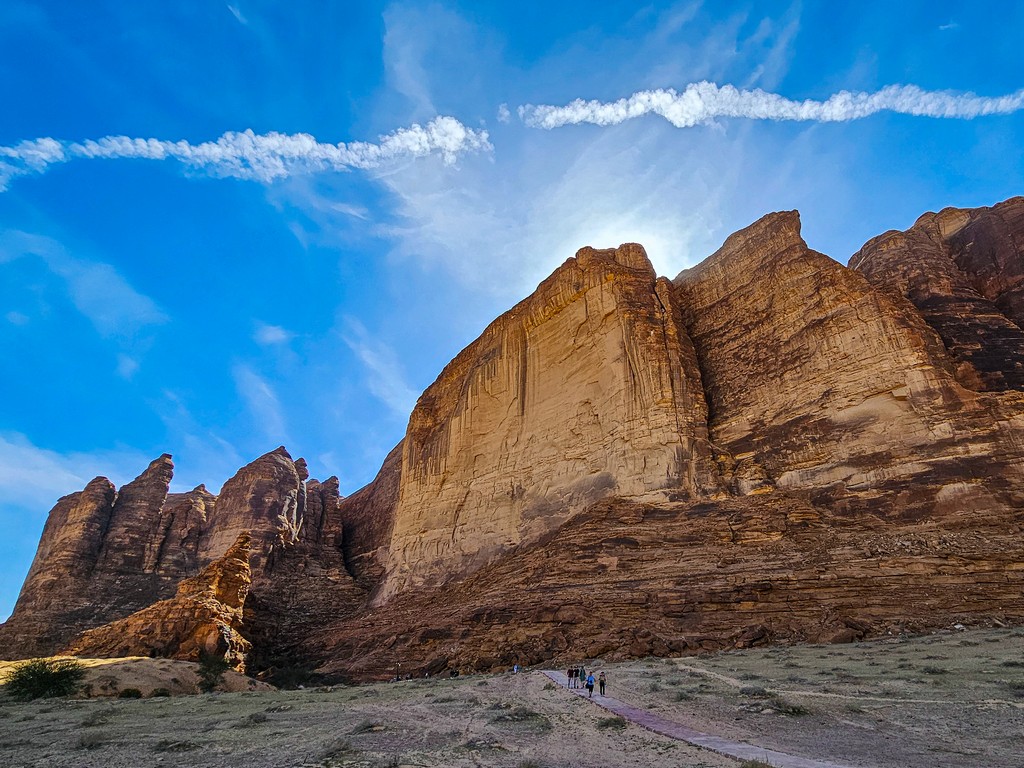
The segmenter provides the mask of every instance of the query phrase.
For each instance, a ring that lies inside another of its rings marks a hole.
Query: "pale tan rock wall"
[[[402,476],[385,580],[377,599],[383,601],[403,587],[436,583],[480,567],[521,542],[539,539],[589,504],[606,495],[635,496],[660,489],[677,488],[695,494],[714,485],[705,431],[706,409],[691,346],[681,330],[667,281],[657,288],[653,271],[641,247],[630,244],[614,251],[582,250],[539,287],[536,293],[497,320],[447,367],[436,382],[424,393],[412,415],[404,446]]]

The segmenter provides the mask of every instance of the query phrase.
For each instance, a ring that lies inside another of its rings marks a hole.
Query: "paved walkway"
[[[717,753],[742,760],[760,760],[778,768],[854,768],[838,763],[804,758],[722,738],[695,730],[675,721],[666,719],[648,710],[637,708],[612,697],[601,696],[595,692],[591,702],[651,731],[701,747]],[[544,674],[563,688],[568,684],[565,672],[544,670]],[[565,690],[584,698],[589,698],[584,688]]]

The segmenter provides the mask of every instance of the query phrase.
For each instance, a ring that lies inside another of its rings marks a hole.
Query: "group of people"
[[[585,687],[590,697],[592,697],[595,685],[595,682],[599,687],[599,694],[604,696],[606,688],[606,676],[604,671],[600,672],[596,679],[592,670],[589,674],[583,665],[571,666],[567,671],[567,688],[578,688]]]

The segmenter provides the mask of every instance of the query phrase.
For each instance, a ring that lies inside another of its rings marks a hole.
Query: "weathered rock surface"
[[[676,653],[783,640],[844,641],[892,629],[917,630],[958,622],[1024,622],[1024,398],[1018,383],[1024,200],[1015,199],[992,208],[927,214],[907,233],[890,233],[866,245],[849,269],[806,247],[796,212],[771,214],[731,237],[714,255],[671,281],[656,277],[640,245],[582,250],[454,359],[418,401],[404,439],[387,458],[373,483],[343,499],[336,480],[310,481],[305,463],[280,447],[242,468],[216,498],[203,489],[167,495],[171,460],[164,456],[119,493],[101,477],[54,507],[14,615],[0,630],[0,656],[51,653],[82,631],[122,619],[87,636],[97,646],[187,655],[228,627],[239,635],[223,646],[263,669],[316,662],[324,672],[355,677],[388,676],[400,660],[404,672],[488,669],[555,659]],[[251,532],[251,588],[227,618],[198,586],[172,598],[175,586],[222,556],[243,532]]]
[[[521,549],[460,581],[437,588],[400,594],[384,606],[342,620],[309,638],[310,645],[322,648],[323,672],[356,679],[390,677],[400,661],[402,674],[507,670],[514,665],[693,653],[774,642],[844,642],[869,636],[991,621],[1018,623],[1024,620],[1024,511],[989,518],[951,504],[946,513],[926,522],[909,523],[872,518],[856,521],[838,517],[780,491],[715,501],[648,504],[608,498],[575,517],[550,540]]]
[[[152,462],[144,473],[117,492],[107,478],[95,478],[82,492],[63,497],[50,513],[34,560],[11,618],[0,629],[0,652],[25,656],[47,655],[56,651],[82,630],[121,618],[174,593],[178,581],[189,571],[169,572],[168,563],[180,554],[172,545],[165,554],[148,546],[148,532],[162,528],[161,515],[173,467],[169,456],[164,455]],[[153,567],[146,567],[147,557]]]
[[[252,645],[241,635],[244,606],[251,582],[250,566],[251,542],[248,532],[241,534],[224,555],[208,565],[197,575],[181,581],[174,597],[154,604],[127,617],[82,633],[65,649],[66,654],[95,658],[107,658],[129,656],[159,656],[198,661],[202,654],[221,655],[238,671],[244,672],[246,656]]]
[[[712,416],[708,424],[722,472],[736,494],[755,492],[778,486],[844,513],[911,517],[932,515],[946,484],[991,478],[986,488],[976,488],[980,505],[995,504],[1010,513],[1019,502],[1021,463],[1019,405],[1010,404],[1009,422],[1002,402],[970,391],[957,383],[941,340],[906,298],[876,289],[863,275],[807,248],[801,237],[798,213],[773,213],[729,238],[721,249],[699,265],[678,275],[675,283],[698,358]]]
[[[1004,390],[1024,390],[1024,206],[1024,198],[1018,196],[993,207],[968,210],[951,208],[921,216],[911,229],[903,232],[891,231],[870,240],[850,261],[850,266],[862,272],[874,285],[905,295],[919,309],[924,319],[937,331],[957,366],[958,379],[971,389]]]
[[[614,250],[582,249],[539,286],[535,293],[498,319],[450,363],[415,405],[403,447],[401,481],[384,580],[377,597],[380,602],[401,590],[457,577],[487,564],[520,543],[536,541],[556,530],[570,517],[606,495],[637,495],[668,488],[696,496],[717,487],[706,432],[706,406],[691,344],[679,325],[680,314],[669,283],[657,279],[642,247],[631,243]]]
[[[315,623],[322,623],[363,604],[366,590],[357,585],[346,568],[342,551],[343,531],[337,478],[306,482],[308,475],[304,460],[293,461],[283,446],[253,461],[228,481],[217,498],[201,486],[188,493],[167,494],[174,467],[168,455],[155,460],[141,476],[117,492],[107,479],[97,478],[82,492],[61,499],[51,512],[33,565],[11,619],[0,627],[0,654],[11,658],[53,654],[84,630],[99,628],[88,646],[151,647],[187,659],[197,646],[197,638],[220,620],[214,606],[190,593],[176,592],[183,579],[195,577],[205,584],[217,574],[197,575],[202,567],[215,568],[244,534],[252,559],[252,591],[246,554],[245,625],[240,601],[231,631],[262,639],[262,657],[276,658]],[[236,638],[225,631],[226,649],[238,656],[250,646],[242,634]],[[143,639],[121,638],[109,626],[121,620],[118,631],[145,630]],[[156,603],[160,609],[141,617],[136,613]],[[200,618],[189,621],[190,611]]]

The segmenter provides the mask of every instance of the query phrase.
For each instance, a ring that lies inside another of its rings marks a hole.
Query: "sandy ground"
[[[127,657],[118,659],[77,659],[87,669],[83,682],[83,694],[93,697],[116,697],[122,690],[134,688],[146,697],[150,697],[155,689],[163,689],[172,695],[199,693],[197,665],[193,663],[168,659],[153,659],[146,657]],[[219,690],[227,692],[254,691],[271,691],[274,687],[229,670],[223,675]],[[4,680],[9,672],[18,662],[0,661],[0,681]]]
[[[608,668],[609,694],[710,733],[801,756],[877,768],[934,768],[941,766],[988,768],[1019,768],[1024,765],[1024,628],[960,632],[948,631],[917,638],[899,638],[847,645],[777,647],[730,652],[695,658],[652,660]]]
[[[614,720],[604,711],[554,686],[538,671],[514,675],[475,676],[293,691],[246,691],[132,700],[109,698],[51,700],[22,704],[0,697],[0,751],[7,766],[185,766],[307,767],[484,766],[539,768],[636,766],[646,768],[715,768],[739,765],[734,761]],[[1024,749],[1024,629],[942,633],[922,638],[901,638],[844,646],[798,646],[739,651],[696,658],[643,660],[606,666],[610,694],[708,732],[794,754],[875,768],[1019,767]],[[151,685],[182,677],[181,662],[143,661]],[[142,687],[142,672],[127,663],[116,687]],[[108,663],[91,667],[90,674],[113,676],[115,665]]]

